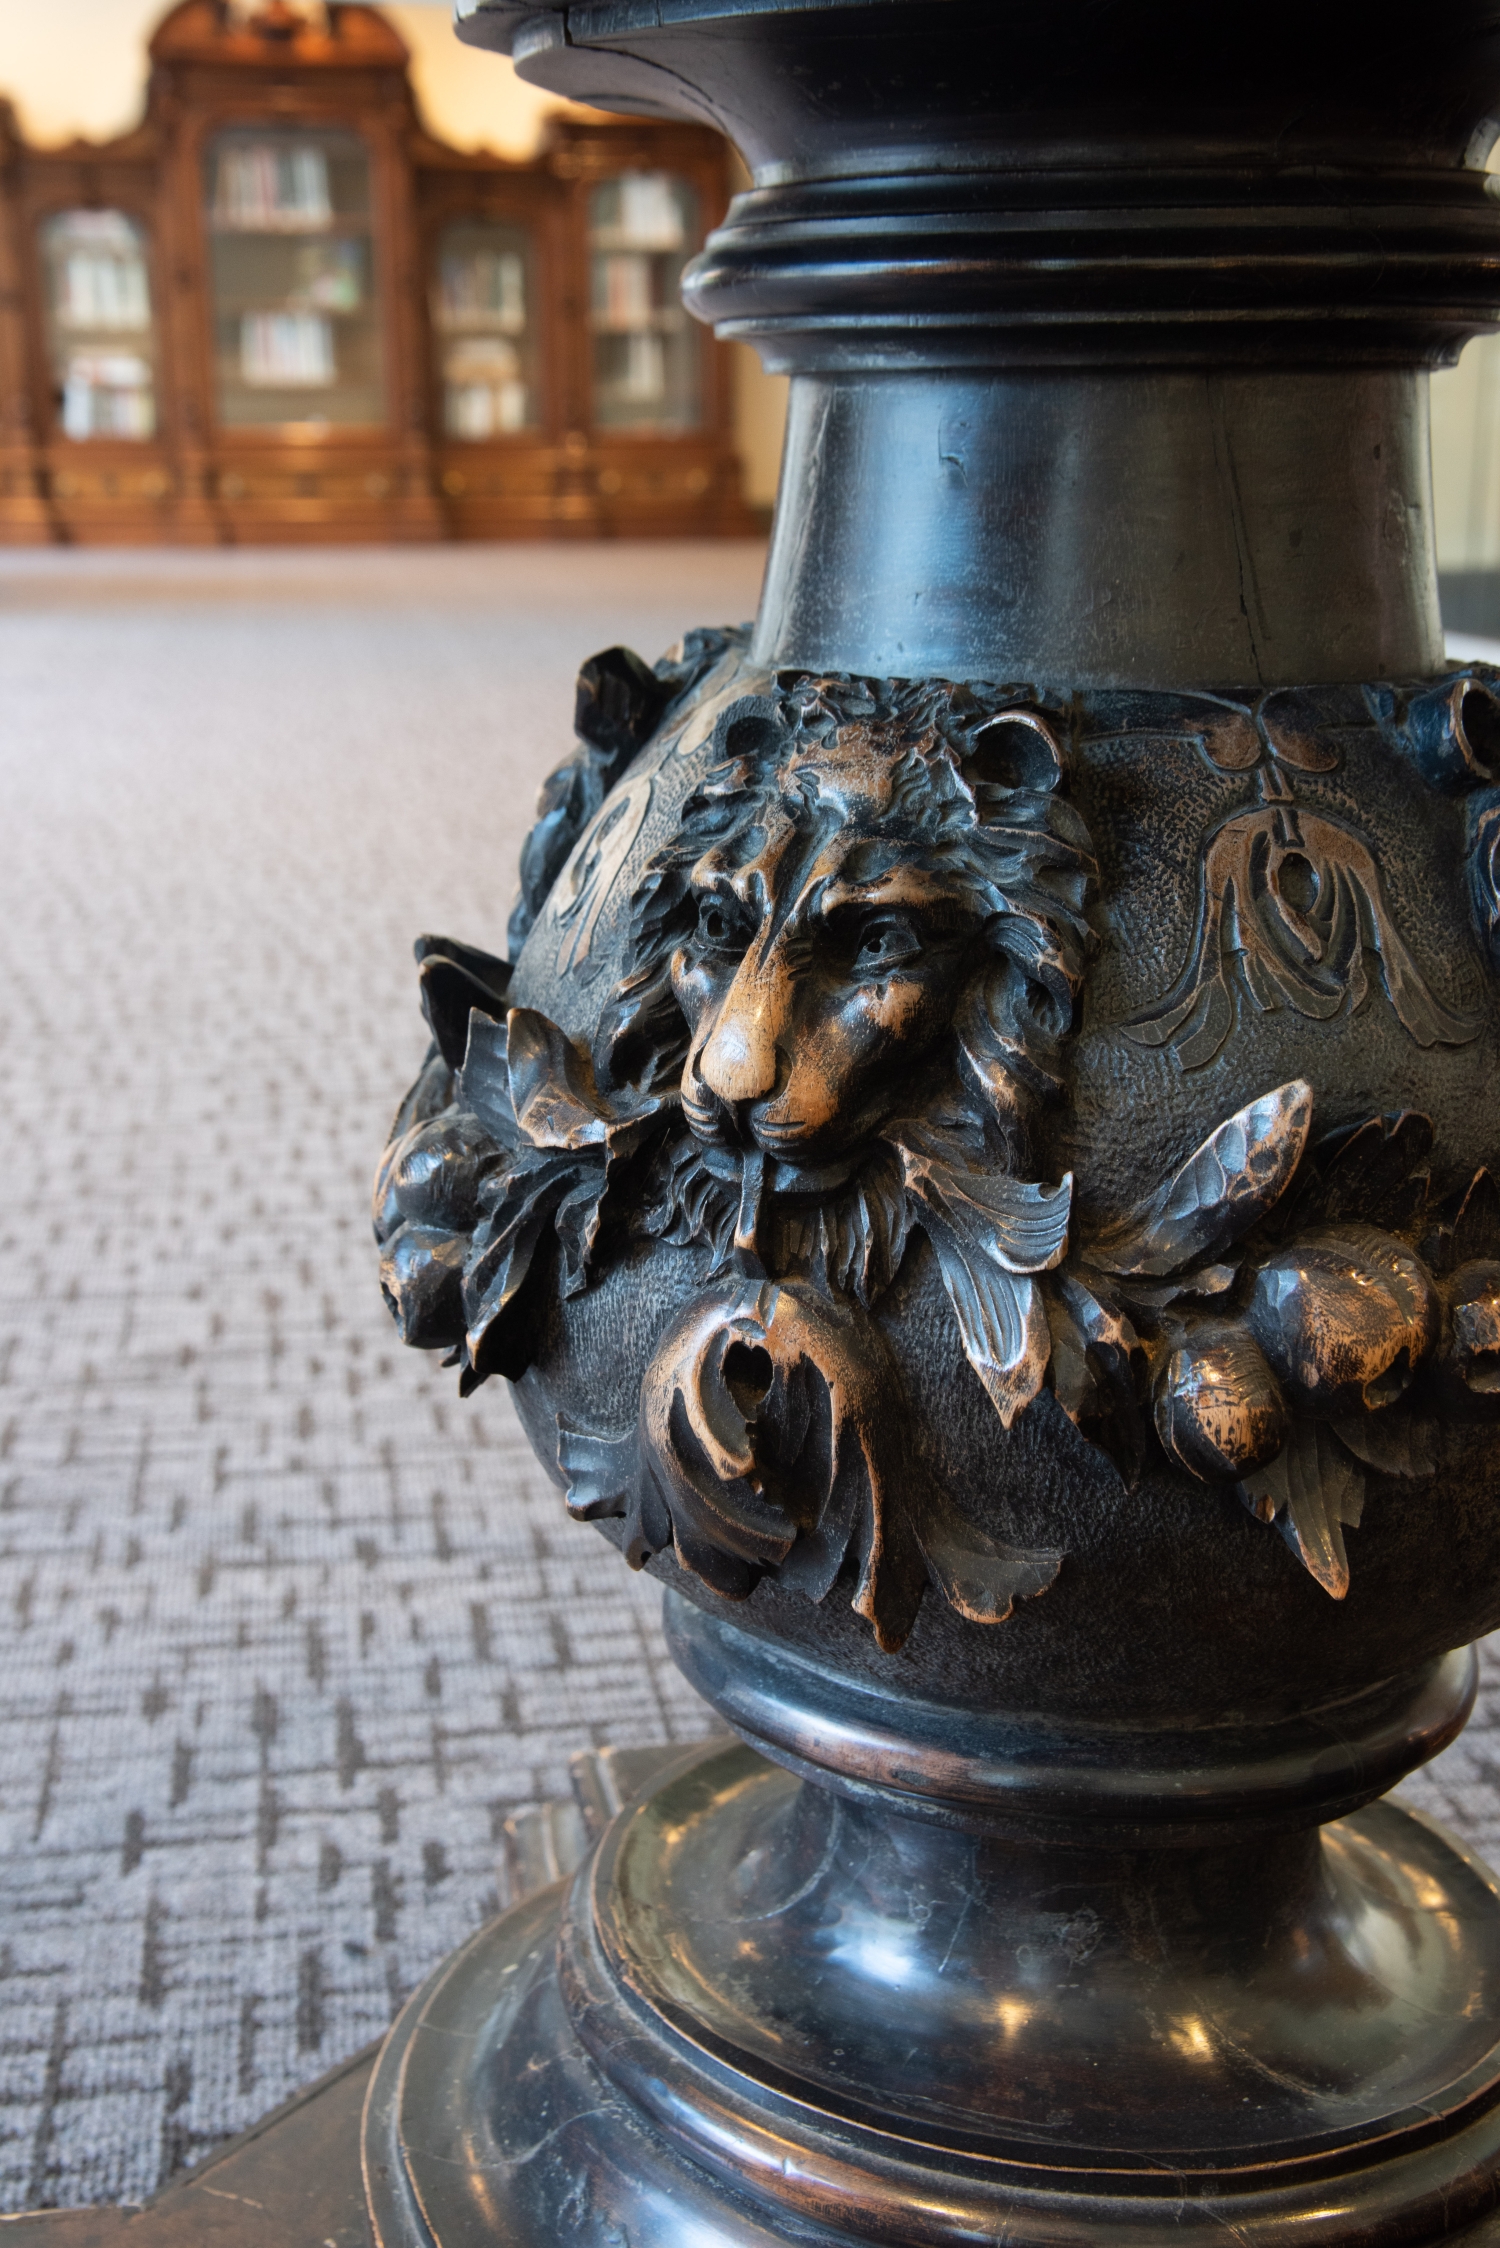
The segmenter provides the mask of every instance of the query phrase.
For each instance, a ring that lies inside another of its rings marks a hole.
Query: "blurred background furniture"
[[[0,538],[13,542],[376,540],[452,536],[743,535],[760,527],[744,501],[732,430],[729,354],[683,312],[677,276],[728,204],[730,153],[720,136],[692,125],[551,119],[540,152],[525,162],[449,146],[423,126],[411,92],[406,43],[376,9],[346,4],[317,19],[274,3],[246,18],[208,0],[182,0],[153,33],[145,119],[111,142],[36,149],[0,122],[1,371],[10,400],[0,443]]]

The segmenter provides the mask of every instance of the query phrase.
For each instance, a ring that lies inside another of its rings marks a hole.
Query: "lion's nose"
[[[700,1079],[726,1108],[768,1097],[775,1089],[777,1073],[776,1039],[761,1012],[725,1008],[700,1052],[697,1069]]]
[[[704,1085],[728,1108],[769,1097],[776,1089],[779,1064],[778,1047],[787,1024],[789,994],[788,979],[775,960],[762,964],[747,955],[698,1055],[697,1072]]]

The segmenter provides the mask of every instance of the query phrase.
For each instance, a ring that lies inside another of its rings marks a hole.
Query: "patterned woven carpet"
[[[368,1176],[391,1109],[422,1051],[409,939],[436,926],[501,951],[518,847],[538,780],[566,747],[573,672],[583,655],[621,638],[653,657],[687,624],[744,617],[755,604],[758,550],[614,547],[355,554],[0,555],[0,767],[5,887],[0,933],[0,1066],[14,1135],[0,1237],[0,2209],[135,2198],[380,2032],[406,1991],[493,1906],[495,1833],[512,1808],[560,1788],[574,1748],[697,1737],[708,1718],[662,1655],[654,1590],[561,1513],[496,1384],[460,1409],[449,1374],[395,1345],[377,1291],[365,1212]],[[1408,1791],[1500,1856],[1500,1665],[1469,1736]]]
[[[424,1048],[409,940],[435,926],[502,950],[517,853],[540,777],[568,746],[573,674],[584,654],[622,638],[655,655],[688,623],[754,609],[757,548],[0,558],[0,764],[6,906],[0,929],[0,1063],[14,1138],[0,1237],[0,1989],[0,2207],[133,2198],[380,2032],[405,1992],[493,1906],[495,1831],[516,1804],[561,1788],[576,1747],[695,1736],[707,1717],[660,1651],[655,1590],[566,1517],[522,1441],[502,1384],[460,1407],[451,1373],[396,1344],[379,1296],[367,1217],[368,1180],[391,1113]]]

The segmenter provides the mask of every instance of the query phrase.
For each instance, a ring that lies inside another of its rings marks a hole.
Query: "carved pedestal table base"
[[[697,1753],[615,1825],[573,1883],[489,1929],[410,2005],[376,2070],[365,2134],[372,2214],[384,2246],[1153,2240],[1215,2227],[1247,2240],[1427,2243],[1484,2227],[1500,2181],[1500,1927],[1491,1877],[1382,1793],[1462,1725],[1473,1680],[1462,1646],[1500,1622],[1500,697],[1494,673],[1443,662],[1426,471],[1425,372],[1491,319],[1500,290],[1500,215],[1483,170],[1500,114],[1500,29],[1465,0],[1235,16],[1151,0],[1012,11],[968,0],[700,0],[537,9],[473,0],[463,28],[557,92],[721,123],[755,174],[686,280],[690,305],[793,376],[783,491],[755,624],[694,632],[655,666],[611,648],[580,675],[576,752],[546,786],[510,925],[511,961],[439,936],[417,945],[431,1046],[375,1185],[383,1287],[405,1340],[448,1353],[462,1389],[503,1376],[565,1506],[667,1582],[677,1659],[747,1745]]]
[[[1340,1712],[1243,1737],[1149,1743],[976,1724],[958,1747],[883,1734],[879,1716],[806,1666],[748,1662],[738,1633],[680,1610],[675,1619],[690,1676],[719,1683],[737,1721],[803,1762],[834,1734],[865,1775],[855,1796],[807,1784],[739,1744],[683,1752],[670,1776],[614,1825],[570,1889],[549,1890],[483,1931],[410,2001],[381,2058],[366,2107],[366,2172],[381,2242],[771,2243],[792,2240],[1150,2242],[1191,2232],[1348,2242],[1486,2237],[1500,2150],[1500,1913],[1488,1872],[1417,1814],[1380,1803],[1319,1830],[1286,1822],[1370,1793],[1458,1729],[1472,1693],[1472,1658],[1460,1654]],[[1086,1843],[1080,1803],[1108,1796],[1119,1824]],[[1182,1761],[1154,1770],[1125,1761],[1148,1746]]]

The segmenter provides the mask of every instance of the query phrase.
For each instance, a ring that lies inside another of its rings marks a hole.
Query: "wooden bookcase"
[[[277,0],[247,19],[216,0],[181,0],[154,32],[145,120],[114,142],[32,150],[0,109],[0,542],[383,540],[458,537],[742,534],[758,527],[743,501],[732,437],[728,354],[680,309],[676,278],[728,202],[728,148],[711,132],[686,125],[555,120],[536,160],[518,163],[451,149],[423,129],[411,94],[404,43],[375,7],[337,4],[316,22]]]

